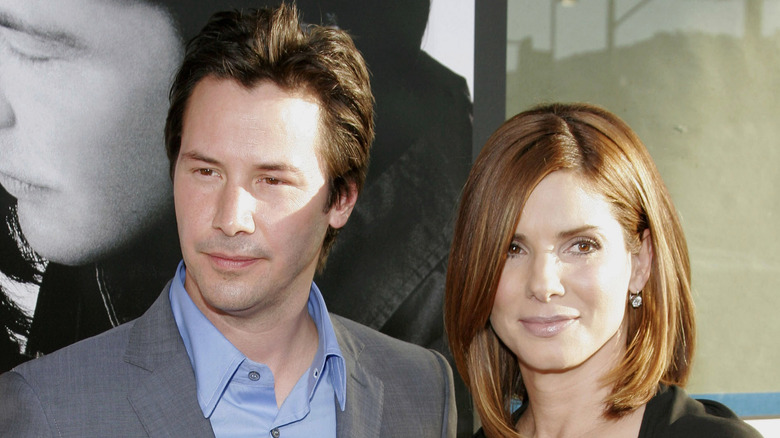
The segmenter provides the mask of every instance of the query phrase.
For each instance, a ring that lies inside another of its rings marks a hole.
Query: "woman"
[[[694,349],[695,331],[688,253],[683,232],[670,197],[648,153],[634,132],[617,116],[594,106],[553,104],[524,112],[507,121],[488,141],[473,166],[461,198],[447,274],[445,317],[450,345],[459,371],[470,388],[484,428],[478,434],[493,437],[516,436],[680,437],[713,436],[749,437],[761,436],[718,402],[691,400],[681,388],[687,381]]]

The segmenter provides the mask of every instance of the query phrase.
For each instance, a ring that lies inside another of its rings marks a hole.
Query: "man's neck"
[[[264,364],[269,367],[274,377],[275,392],[278,406],[282,404],[303,373],[308,370],[316,354],[319,343],[319,334],[315,323],[308,311],[308,293],[294,299],[290,298],[276,308],[250,314],[232,314],[221,312],[204,312],[204,314],[225,337],[234,346],[252,361]]]

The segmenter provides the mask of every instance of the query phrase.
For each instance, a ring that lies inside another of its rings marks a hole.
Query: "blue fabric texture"
[[[308,302],[308,311],[316,326],[319,337],[319,345],[311,366],[301,377],[280,407],[277,406],[273,374],[266,365],[250,360],[228,341],[194,304],[184,287],[186,269],[183,262],[178,267],[169,291],[172,311],[195,374],[198,402],[204,417],[209,419],[216,436],[283,436],[287,437],[336,436],[336,406],[334,398],[338,401],[338,406],[343,412],[346,402],[346,370],[343,356],[321,293],[315,284],[311,285]]]

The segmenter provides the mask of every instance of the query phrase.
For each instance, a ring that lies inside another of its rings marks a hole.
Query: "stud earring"
[[[641,307],[642,305],[643,300],[641,295],[642,291],[641,290],[634,293],[629,293],[629,301],[631,305],[634,309]]]

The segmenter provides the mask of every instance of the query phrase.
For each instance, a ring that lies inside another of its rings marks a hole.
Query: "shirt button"
[[[315,367],[313,374],[313,376],[316,380],[319,376],[319,370],[316,368]]]
[[[260,375],[259,373],[255,371],[251,371],[248,375],[249,379],[253,381],[256,381],[260,379]]]
[[[271,430],[270,433],[273,438],[279,438],[280,434],[280,432],[278,428],[275,428]]]

